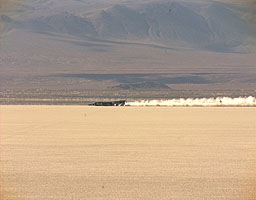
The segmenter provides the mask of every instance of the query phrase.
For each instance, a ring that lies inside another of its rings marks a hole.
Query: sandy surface
[[[73,199],[104,200],[130,199],[189,200],[227,200],[256,199],[256,108],[177,108],[155,107],[113,107],[51,106],[0,106],[0,152],[1,192],[0,199],[21,200],[69,200]]]

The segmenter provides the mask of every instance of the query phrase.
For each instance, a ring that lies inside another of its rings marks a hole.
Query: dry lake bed
[[[0,200],[127,200],[224,200],[256,200],[256,107],[109,107],[66,106],[0,106]]]

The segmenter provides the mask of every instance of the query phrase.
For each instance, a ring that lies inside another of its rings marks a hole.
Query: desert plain
[[[169,200],[256,200],[256,107],[109,107],[67,106],[0,106],[0,193],[1,200],[78,200],[82,199],[95,200],[127,200],[148,199]]]

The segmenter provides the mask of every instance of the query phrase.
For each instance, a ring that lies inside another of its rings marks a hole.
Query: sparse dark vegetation
[[[175,90],[171,89],[157,90],[132,90],[112,89],[107,90],[38,90],[16,91],[0,91],[0,104],[3,105],[9,104],[13,105],[17,104],[26,105],[26,104],[31,105],[86,105],[98,101],[114,101],[122,99],[129,101],[136,100],[142,100],[146,99],[150,100],[157,99],[187,98],[199,98],[222,97],[226,96],[231,97],[239,97],[256,96],[256,90],[204,90],[206,91],[198,90]]]

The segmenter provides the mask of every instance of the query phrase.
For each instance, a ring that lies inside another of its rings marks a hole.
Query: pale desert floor
[[[219,108],[202,108],[132,107],[98,107],[76,106],[0,106],[0,144],[1,200],[123,200],[153,200],[243,200],[256,199],[256,108]]]

